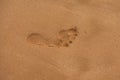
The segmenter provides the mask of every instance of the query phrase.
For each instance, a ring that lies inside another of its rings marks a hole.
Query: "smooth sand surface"
[[[120,80],[120,0],[0,0],[0,80]]]

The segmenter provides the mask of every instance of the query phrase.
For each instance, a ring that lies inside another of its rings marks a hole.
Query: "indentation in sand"
[[[27,37],[27,41],[33,44],[39,45],[43,45],[41,46],[46,45],[47,45],[47,40],[45,39],[44,38],[41,34],[37,33],[32,33]]]
[[[60,30],[58,33],[57,38],[51,41],[49,41],[49,40],[44,38],[44,36],[43,36],[39,33],[32,33],[27,37],[27,41],[33,44],[42,46],[55,47],[67,47],[74,42],[74,41],[78,35],[78,31],[76,27],[73,27],[75,28],[71,28],[66,30]]]

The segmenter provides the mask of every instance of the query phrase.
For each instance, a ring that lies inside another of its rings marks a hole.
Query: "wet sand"
[[[120,9],[119,0],[1,0],[0,3],[0,80],[120,80],[120,22]]]

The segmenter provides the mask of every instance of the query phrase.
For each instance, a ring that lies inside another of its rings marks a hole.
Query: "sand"
[[[119,0],[1,0],[0,3],[0,80],[120,80],[120,9]]]

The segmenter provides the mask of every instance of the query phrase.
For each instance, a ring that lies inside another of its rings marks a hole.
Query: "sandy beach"
[[[0,3],[0,80],[120,80],[120,4],[120,0],[1,0]]]

